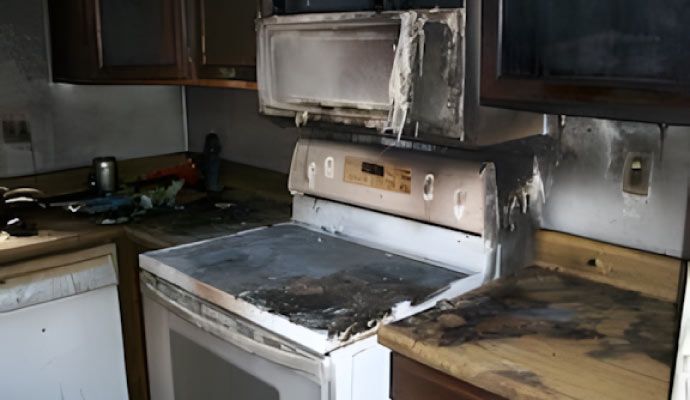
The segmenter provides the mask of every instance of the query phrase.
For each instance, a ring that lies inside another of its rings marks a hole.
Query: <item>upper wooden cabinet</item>
[[[95,0],[96,37],[99,69],[103,76],[124,79],[173,79],[186,77],[181,10],[180,0]]]
[[[98,71],[98,63],[96,39],[95,11],[95,3],[88,0],[49,0],[49,13],[51,40],[52,70],[54,81],[86,81],[96,79]]]
[[[191,14],[195,32],[192,43],[198,67],[197,73],[200,78],[217,79],[238,79],[256,81],[256,35],[254,22],[257,12],[257,4],[253,1],[199,0],[190,3],[195,7]]]
[[[682,124],[690,123],[690,73],[686,63],[690,58],[690,9],[684,1],[650,2],[646,0],[616,0],[595,2],[584,0],[553,1],[549,0],[483,0],[483,34],[481,80],[481,104],[551,113]]]
[[[231,1],[209,0],[49,0],[53,71],[54,81],[81,83],[141,83],[196,84],[202,81],[206,84],[226,86],[234,80],[255,81],[255,63],[256,44],[254,22],[257,6],[254,0]]]

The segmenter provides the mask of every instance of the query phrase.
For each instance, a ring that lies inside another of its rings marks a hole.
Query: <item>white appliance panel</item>
[[[2,359],[0,363],[0,386],[3,393],[0,397],[10,399],[87,399],[120,400],[128,398],[118,298],[116,286],[112,285],[76,295],[0,314],[0,352]]]
[[[493,190],[491,186],[495,181],[494,170],[483,163],[455,159],[441,156],[381,146],[367,146],[308,139],[302,139],[296,144],[288,184],[291,191],[325,198],[452,228],[480,235],[485,235],[485,225],[495,225],[496,221],[486,221],[487,200],[493,200],[487,193]],[[407,182],[407,187],[400,189],[401,182]],[[364,171],[373,167],[375,171]]]

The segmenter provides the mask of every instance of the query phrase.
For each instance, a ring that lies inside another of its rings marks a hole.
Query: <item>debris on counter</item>
[[[85,200],[58,202],[48,203],[54,207],[63,207],[70,212],[96,216],[96,223],[106,225],[121,224],[126,223],[153,210],[160,209],[174,209],[176,205],[176,196],[185,184],[185,180],[174,180],[167,187],[159,186],[142,193],[133,193],[133,189],[127,187],[120,193]]]
[[[186,182],[183,180],[174,180],[167,188],[159,187],[153,190],[148,192],[148,196],[150,197],[152,205],[155,207],[174,207],[177,194],[182,188]]]

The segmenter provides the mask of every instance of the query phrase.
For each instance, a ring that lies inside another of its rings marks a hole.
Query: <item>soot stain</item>
[[[496,372],[499,375],[518,382],[527,384],[533,387],[544,387],[543,383],[538,375],[530,371],[501,370]]]
[[[247,229],[256,226],[269,225],[279,221],[289,219],[289,208],[271,201],[262,199],[253,199],[249,201],[232,201],[233,205],[227,209],[218,209],[212,200],[206,198],[185,206],[185,210],[179,211],[165,209],[154,212],[141,218],[137,223],[145,227],[177,236],[207,236],[216,234],[220,232],[230,232]]]
[[[327,330],[330,337],[342,335],[344,340],[353,335],[371,329],[383,318],[390,313],[393,305],[406,300],[418,301],[431,295],[436,289],[406,281],[373,279],[364,279],[345,273],[337,273],[319,278],[303,277],[291,280],[282,289],[270,289],[253,291],[242,296],[272,312],[288,317],[293,322],[312,329]]]
[[[622,337],[617,340],[605,341],[602,345],[602,349],[587,353],[596,358],[614,358],[624,353],[635,352],[640,352],[646,354],[651,358],[667,365],[671,366],[675,359],[675,341],[674,341],[676,330],[674,325],[668,323],[667,319],[668,313],[662,310],[658,313],[643,313],[639,315],[637,321],[631,323],[629,328],[624,330]]]
[[[416,340],[436,340],[439,346],[454,346],[489,339],[518,338],[527,335],[539,335],[555,338],[575,340],[597,339],[597,350],[587,353],[594,358],[615,358],[631,352],[640,352],[669,366],[673,362],[676,325],[676,308],[672,303],[647,297],[635,292],[535,267],[526,268],[518,277],[500,280],[489,284],[443,305],[395,323],[395,326],[410,327]],[[601,327],[609,323],[619,324],[623,321],[622,329]]]

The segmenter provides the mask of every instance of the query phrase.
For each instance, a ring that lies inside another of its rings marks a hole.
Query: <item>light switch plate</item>
[[[31,137],[28,118],[25,114],[10,114],[2,117],[2,131],[4,143],[31,143]]]

